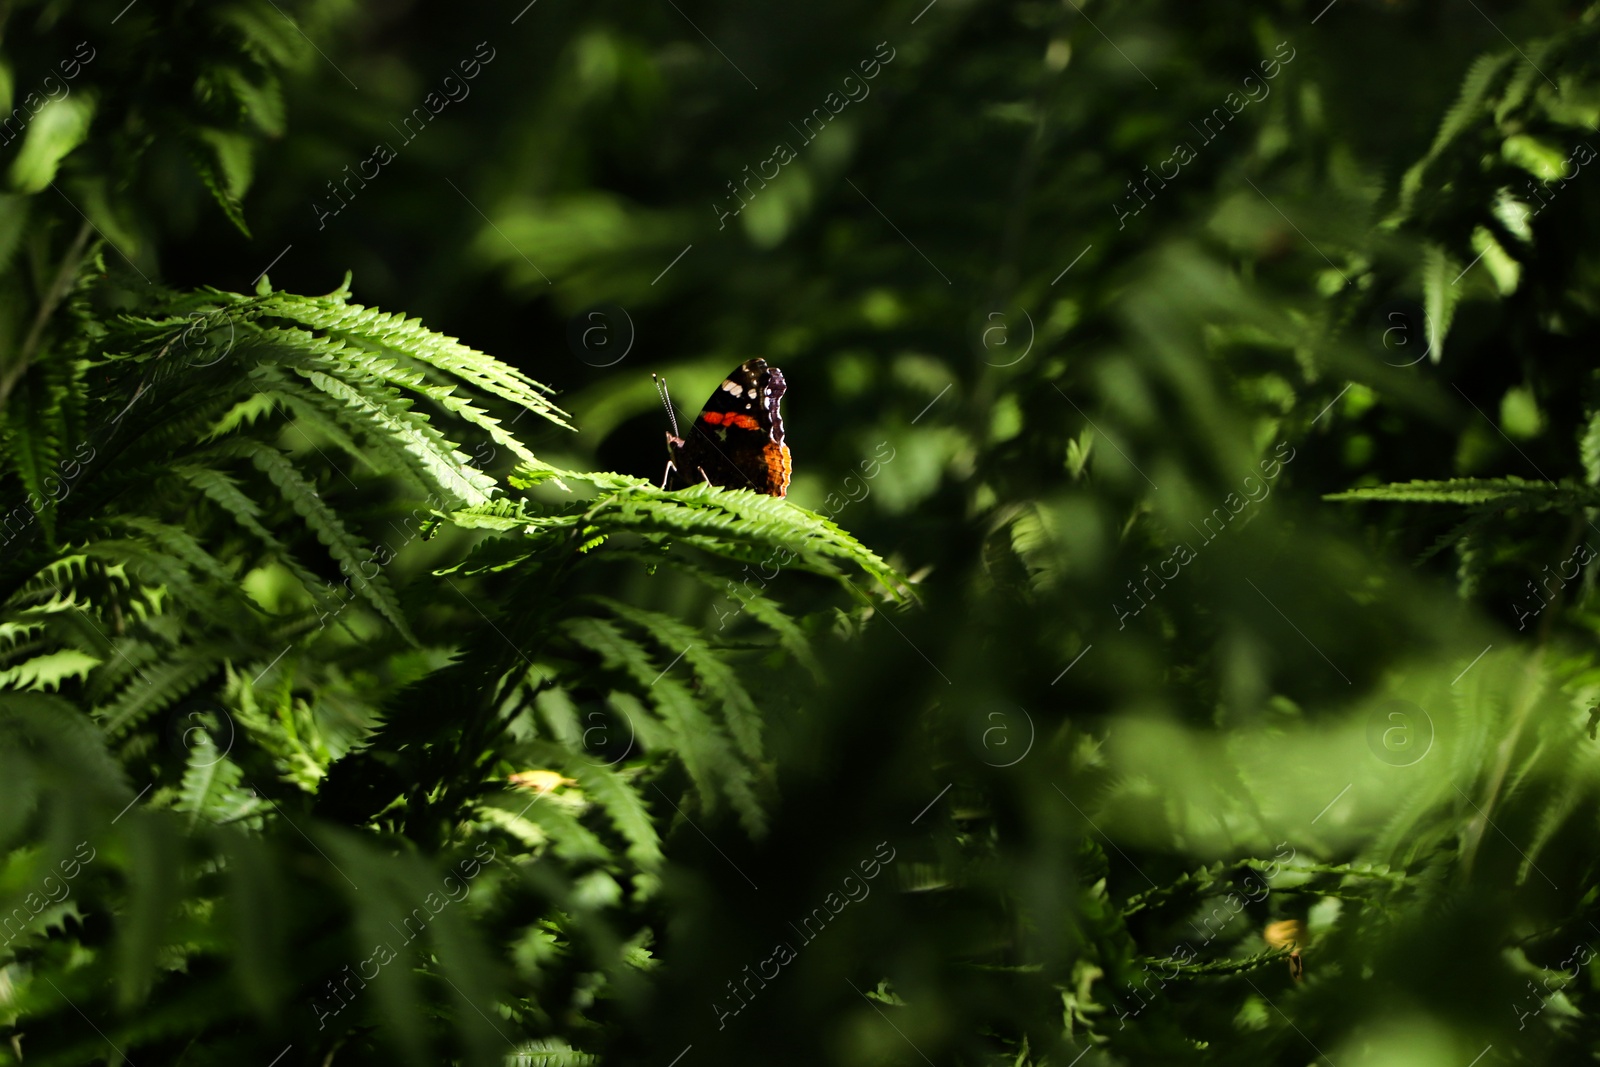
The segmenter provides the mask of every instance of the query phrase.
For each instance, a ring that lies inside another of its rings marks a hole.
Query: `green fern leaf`
[[[738,585],[705,569],[682,560],[674,560],[675,567],[692,575],[721,597],[725,603],[712,605],[712,610],[717,615],[719,635],[733,618],[747,611],[756,622],[774,631],[782,647],[815,678],[821,679],[821,667],[803,631],[773,600],[749,588],[747,582]]]
[[[190,693],[217,669],[220,661],[212,656],[192,654],[188,657],[141,667],[114,701],[96,711],[108,734],[116,736],[131,729],[150,715],[173,705]]]
[[[61,416],[66,385],[44,367],[34,367],[24,376],[0,414],[0,454],[5,465],[17,474],[28,497],[25,505],[40,525],[47,543],[54,543],[57,503],[69,489],[57,473],[63,447]]]
[[[698,631],[667,615],[634,607],[608,597],[591,597],[618,617],[633,624],[651,635],[665,651],[682,648],[682,658],[694,671],[697,679],[709,694],[720,702],[731,733],[742,755],[749,761],[758,762],[762,755],[760,716],[748,692],[740,682],[737,673],[704,644],[704,639]]]
[[[649,812],[632,782],[611,767],[580,761],[568,763],[569,772],[578,782],[583,791],[601,807],[628,843],[626,855],[630,862],[645,872],[657,872],[664,859],[659,838]]]
[[[485,503],[494,487],[494,481],[471,467],[467,456],[459,452],[422,415],[405,410],[410,407],[393,392],[377,393],[390,403],[380,404],[372,400],[373,390],[359,390],[332,376],[318,371],[308,371],[306,376],[316,387],[359,413],[363,421],[401,446],[413,458],[414,466],[427,475],[430,481],[454,500],[477,506]]]
[[[249,441],[243,449],[261,471],[276,485],[287,501],[315,532],[348,577],[353,587],[412,645],[417,643],[392,588],[380,568],[370,577],[361,571],[362,564],[370,562],[370,558],[332,509],[323,502],[315,489],[299,472],[288,459],[275,449]]]
[[[1600,503],[1600,495],[1589,489],[1570,485],[1528,481],[1514,476],[1500,479],[1477,479],[1423,480],[1349,490],[1341,493],[1325,495],[1324,499],[1335,501],[1378,501],[1483,506],[1523,506],[1539,509],[1567,508],[1576,509]]]
[[[1437,364],[1442,358],[1445,339],[1462,292],[1457,282],[1461,273],[1460,266],[1440,245],[1430,242],[1423,246],[1421,281],[1424,299],[1430,361]]]
[[[507,400],[517,403],[554,423],[570,429],[565,413],[545,399],[551,390],[512,367],[424,327],[419,320],[347,303],[340,292],[316,299],[277,295],[262,304],[266,312],[324,331],[331,337],[369,346],[372,350],[418,360]]]
[[[555,855],[571,863],[582,864],[608,861],[612,856],[602,841],[553,798],[541,795],[526,800],[521,793],[494,799],[477,807],[475,814],[486,822],[520,840],[532,849],[542,851],[547,844]],[[518,810],[507,810],[512,805]]]
[[[326,584],[302,565],[260,521],[261,512],[255,503],[240,488],[237,482],[228,474],[211,468],[182,464],[174,466],[174,472],[202,492],[246,530],[256,537],[258,541],[293,573],[305,589],[315,597]]]
[[[579,1051],[560,1039],[547,1038],[519,1043],[505,1059],[505,1067],[596,1067],[600,1062],[599,1057]]]
[[[76,649],[62,649],[20,663],[0,673],[0,687],[24,690],[58,690],[63,682],[69,679],[85,679],[92,669],[104,661]]]
[[[714,808],[719,793],[728,797],[747,829],[755,836],[765,831],[765,817],[751,787],[751,772],[736,756],[726,734],[697,704],[688,689],[666,673],[672,663],[657,667],[643,648],[622,633],[616,626],[604,620],[586,617],[567,620],[563,628],[574,641],[598,655],[608,669],[625,673],[637,684],[670,731],[674,746],[709,807]]]
[[[205,732],[198,728],[186,734],[185,738],[189,745],[184,774],[180,784],[175,810],[190,814],[189,826],[193,827],[199,818],[213,822],[236,819],[253,807],[254,798],[244,793],[242,787],[243,771],[225,755]]]

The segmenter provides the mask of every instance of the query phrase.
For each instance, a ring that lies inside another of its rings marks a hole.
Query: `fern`
[[[90,670],[103,662],[98,658],[73,648],[65,648],[47,654],[24,660],[0,673],[0,688],[58,690],[66,679],[85,678]]]
[[[673,664],[664,656],[659,668],[644,648],[625,636],[615,625],[589,616],[569,620],[563,629],[581,647],[596,654],[604,666],[628,676],[643,693],[653,709],[667,727],[692,779],[701,786],[709,808],[714,806],[719,792],[731,800],[743,823],[753,833],[760,833],[765,822],[761,806],[752,793],[752,771],[737,757],[727,734],[702,712],[682,683],[666,674]]]
[[[1552,509],[1575,511],[1600,503],[1600,497],[1585,487],[1535,482],[1511,476],[1499,479],[1477,479],[1425,480],[1350,490],[1326,496],[1328,500],[1359,502],[1396,502],[1442,504],[1479,507],[1493,505],[1500,508],[1518,506],[1541,510]]]
[[[189,814],[191,828],[198,819],[218,822],[235,820],[255,806],[252,798],[242,788],[243,772],[198,726],[191,726],[184,739],[189,743],[189,756],[174,809]]]
[[[28,520],[0,554],[0,732],[5,733],[5,866],[91,834],[100,853],[65,904],[12,947],[7,1025],[26,1030],[29,1062],[73,1062],[102,1040],[137,1058],[183,1059],[185,1041],[213,1056],[242,1056],[267,1017],[282,1019],[306,1056],[347,1058],[381,1016],[386,1053],[489,1062],[508,1047],[483,1012],[565,1019],[586,1010],[615,964],[636,967],[649,930],[593,945],[566,925],[621,908],[619,883],[631,879],[637,904],[656,893],[668,815],[646,800],[643,783],[683,763],[704,803],[733,802],[748,828],[761,828],[754,707],[722,653],[694,653],[681,669],[718,693],[709,714],[676,679],[651,688],[632,668],[688,626],[658,613],[620,621],[603,656],[501,588],[450,568],[458,556],[483,560],[461,529],[449,529],[435,575],[406,547],[454,513],[505,505],[510,488],[469,461],[470,445],[489,441],[563,503],[516,501],[547,541],[516,560],[516,584],[541,584],[562,607],[620,620],[618,613],[561,585],[625,554],[580,554],[587,505],[515,429],[572,425],[547,388],[520,371],[407,318],[351,304],[348,284],[325,296],[173,290],[155,283],[160,225],[208,196],[243,233],[261,138],[286,130],[284,79],[322,61],[311,39],[336,8],[241,0],[165,29],[147,6],[89,20],[92,33],[128,33],[137,47],[103,47],[61,111],[29,133],[19,188],[7,201],[0,260],[27,265],[0,281],[0,300],[24,336],[0,338],[0,497]],[[339,976],[434,893],[447,873],[400,846],[397,832],[457,836],[505,854],[373,983],[368,1002],[318,1028],[298,989],[313,966]],[[517,740],[487,702],[498,677],[508,722],[559,683],[594,687],[620,702],[638,693],[641,746],[610,766],[587,761],[582,734]],[[571,998],[511,985],[478,940],[487,909],[509,903],[517,923],[546,923],[573,958],[545,971]],[[570,797],[530,808],[491,771],[529,752],[579,781]],[[5,67],[25,90],[29,41],[80,29],[73,5],[8,22]],[[807,565],[886,567],[836,529],[816,538]],[[550,1063],[591,1060],[553,1038],[527,1047]],[[742,530],[720,531],[723,559],[741,551]],[[411,512],[396,562],[390,518]],[[182,190],[160,210],[144,201],[156,187]],[[84,1036],[74,1004],[100,1019],[99,1034]],[[800,648],[773,600],[760,609]],[[405,773],[367,774],[399,752]],[[593,483],[610,493],[628,480],[598,472]],[[542,643],[537,671],[515,651]],[[407,744],[381,749],[374,742],[410,731]],[[206,735],[192,730],[193,708],[205,707]],[[370,796],[339,795],[351,775]],[[539,838],[536,865],[516,842]],[[508,648],[495,626],[519,633]],[[553,544],[558,560],[531,558]]]
[[[370,577],[362,571],[363,564],[369,562],[361,546],[332,509],[322,501],[318,492],[279,451],[263,446],[251,445],[244,452],[279,489],[294,509],[316,533],[359,594],[367,599],[404,636],[412,642],[416,640],[389,583],[380,570]]]
[[[1424,246],[1422,256],[1421,279],[1427,323],[1429,355],[1432,362],[1437,363],[1442,359],[1445,340],[1461,296],[1461,290],[1458,284],[1462,272],[1459,263],[1440,246],[1431,243]]]
[[[1479,57],[1469,69],[1456,100],[1446,112],[1432,145],[1425,156],[1406,173],[1401,183],[1401,211],[1407,213],[1415,209],[1414,199],[1424,188],[1428,168],[1482,119],[1492,108],[1491,94],[1498,82],[1515,62],[1515,58],[1509,51]]]
[[[721,705],[730,731],[742,756],[749,761],[760,761],[762,748],[757,708],[734,670],[714,653],[697,645],[703,639],[695,629],[669,616],[633,607],[607,597],[596,597],[595,601],[620,618],[635,625],[655,638],[663,652],[681,647],[683,659],[694,672],[697,680]]]
[[[595,1067],[600,1061],[598,1057],[578,1051],[564,1041],[553,1039],[541,1039],[519,1043],[505,1059],[506,1067]]]
[[[796,568],[846,583],[871,574],[893,600],[907,596],[905,581],[839,525],[781,500],[708,488],[666,494],[649,483],[609,472],[577,472],[541,460],[490,406],[510,404],[565,428],[549,390],[499,362],[415,322],[348,303],[348,288],[315,298],[152,288],[102,320],[73,303],[93,338],[59,380],[50,418],[11,432],[39,437],[12,449],[9,485],[24,488],[60,458],[86,455],[47,532],[0,561],[0,680],[14,688],[50,689],[74,706],[96,755],[82,764],[117,767],[91,801],[98,825],[116,827],[115,876],[98,883],[95,906],[114,916],[114,947],[94,972],[123,1002],[161,1006],[124,1019],[106,1035],[131,1049],[153,1049],[174,1033],[235,1028],[241,1003],[254,1010],[283,1010],[286,976],[294,971],[283,942],[318,945],[306,931],[323,923],[355,931],[348,959],[325,960],[332,973],[385,939],[443,877],[387,843],[447,819],[461,835],[506,857],[479,878],[500,882],[539,870],[538,891],[552,896],[530,908],[562,930],[563,916],[600,914],[657,900],[664,865],[663,835],[682,820],[731,808],[747,834],[766,832],[771,789],[762,736],[764,719],[738,668],[763,646],[819,670],[810,637],[772,591],[739,586],[741,612],[772,646],[738,645],[713,619],[704,625],[581,588],[599,566],[664,566],[723,594],[742,565]],[[531,1019],[544,1010],[526,990],[513,996],[493,977],[465,906],[430,923],[425,956],[387,966],[369,991],[371,1009],[412,1018],[387,1038],[412,1051],[452,1042],[490,1049],[482,1017],[454,1002],[460,993],[477,1005],[500,999]],[[440,530],[468,538],[431,573],[368,547],[392,539],[384,517],[410,508],[405,544]],[[278,912],[270,935],[245,927],[313,868],[347,900],[295,897],[303,916]],[[558,796],[509,790],[497,768],[556,767],[578,784]],[[576,709],[601,706],[629,739],[610,763],[588,751],[590,721]],[[473,466],[460,442],[476,435],[506,450],[517,472],[506,484]],[[67,1009],[47,985],[18,993],[17,1011],[47,1018]],[[194,977],[231,953],[228,981],[208,984]],[[243,161],[213,176],[224,194],[241,187]],[[585,1062],[570,1046],[549,1044],[548,1062]],[[329,1022],[331,1033],[356,1033],[362,1011]],[[454,1003],[452,1037],[427,1014]],[[636,931],[626,950],[632,967],[649,930]],[[76,935],[56,933],[35,941],[50,952]],[[60,383],[93,383],[80,403]],[[73,997],[96,998],[54,970]],[[685,796],[663,788],[681,768]]]

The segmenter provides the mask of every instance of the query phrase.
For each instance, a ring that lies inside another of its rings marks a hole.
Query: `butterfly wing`
[[[705,482],[724,488],[743,488],[780,497],[785,496],[793,469],[779,407],[787,384],[780,369],[768,365],[764,359],[754,358],[740,365],[721,382],[683,437],[667,434],[670,455],[667,488],[678,489]]]

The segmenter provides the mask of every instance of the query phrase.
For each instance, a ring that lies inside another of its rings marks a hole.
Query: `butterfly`
[[[663,479],[663,489],[680,489],[702,483],[725,488],[742,488],[779,497],[785,496],[791,475],[791,458],[778,405],[787,387],[782,371],[755,357],[735,368],[710,396],[686,435],[679,435],[676,416],[662,379],[656,379],[673,428],[667,434],[669,459]]]

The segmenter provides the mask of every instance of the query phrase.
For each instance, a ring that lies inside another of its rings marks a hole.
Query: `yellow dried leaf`
[[[558,772],[547,770],[528,770],[510,775],[507,780],[514,787],[526,789],[542,794],[550,792],[563,785],[577,785],[576,780],[565,777]]]

